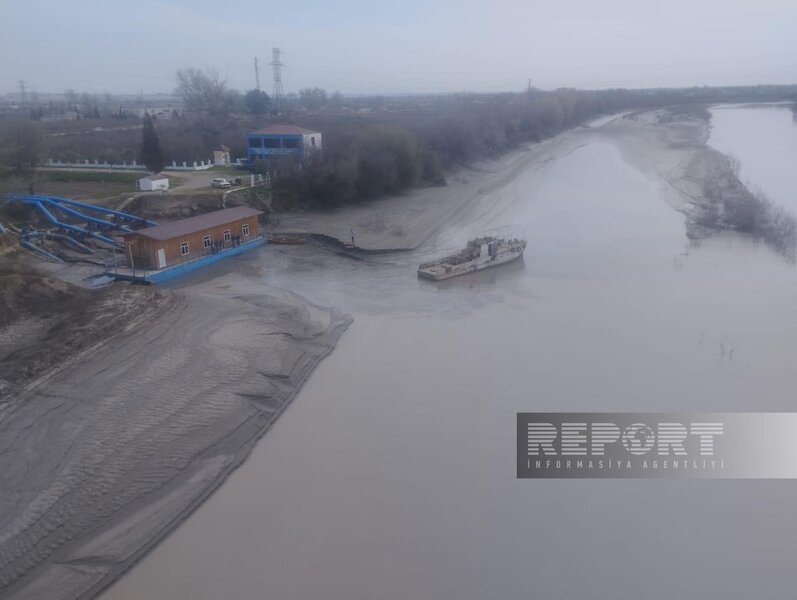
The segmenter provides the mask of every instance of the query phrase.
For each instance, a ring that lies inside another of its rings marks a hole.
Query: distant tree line
[[[292,122],[324,133],[324,151],[300,170],[297,165],[278,164],[277,192],[308,206],[335,206],[398,193],[416,186],[443,183],[445,171],[485,158],[496,157],[525,143],[540,141],[598,116],[620,111],[678,105],[684,107],[721,102],[771,101],[797,98],[797,86],[772,86],[637,90],[615,89],[596,91],[565,89],[552,91],[530,90],[519,93],[365,97],[344,96],[317,88],[307,88],[285,98],[287,114],[273,115],[274,105],[266,92],[251,89],[244,94],[231,90],[217,72],[185,69],[178,72],[176,93],[185,107],[166,119],[153,119],[163,162],[207,160],[220,143],[230,147],[233,158],[246,156],[245,132],[276,122]],[[124,114],[114,97],[81,94],[68,90],[61,105],[79,109],[84,116],[94,115],[95,123],[41,123],[41,127],[28,129],[32,143],[23,148],[17,141],[6,145],[6,155],[15,154],[17,159],[6,158],[5,165],[13,163],[15,172],[31,162],[23,156],[74,161],[93,159],[115,162],[138,160],[143,157],[141,120],[117,120]],[[0,119],[0,143],[15,136],[15,119]],[[71,135],[46,135],[57,130]]]
[[[683,90],[614,90],[588,91],[569,89],[488,95],[480,94],[461,94],[427,99],[422,106],[407,110],[380,110],[354,117],[308,118],[303,124],[319,129],[324,133],[324,153],[301,168],[286,169],[282,164],[275,182],[276,191],[297,203],[319,207],[331,207],[401,192],[419,185],[444,183],[443,171],[481,159],[496,157],[525,143],[540,141],[599,116],[624,110],[673,105],[693,106],[709,102],[783,98],[794,86],[761,86],[753,88],[702,88]]]

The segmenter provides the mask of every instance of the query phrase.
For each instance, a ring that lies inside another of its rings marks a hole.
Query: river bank
[[[0,507],[4,525],[0,534],[0,596],[11,598],[89,598],[108,585],[196,508],[245,458],[257,440],[287,406],[319,361],[330,352],[351,319],[337,311],[320,308],[282,290],[247,287],[246,277],[230,274],[171,293],[174,300],[164,316],[139,325],[20,396],[15,408],[0,423],[0,468],[3,491]]]
[[[739,180],[735,165],[727,156],[707,145],[710,128],[710,113],[701,107],[625,113],[597,120],[592,125],[573,129],[541,143],[524,147],[497,160],[481,162],[470,168],[460,170],[449,178],[446,186],[427,188],[412,194],[381,199],[362,206],[352,206],[326,211],[277,215],[273,227],[284,233],[309,233],[335,239],[343,245],[351,242],[351,229],[355,231],[354,246],[364,251],[416,250],[444,228],[458,225],[463,216],[494,213],[506,201],[497,191],[529,169],[538,169],[569,154],[586,143],[605,142],[615,145],[628,163],[663,184],[663,195],[672,207],[685,215],[688,236],[698,242],[720,230],[736,230],[762,239],[790,260],[794,260],[797,237],[797,221],[778,206],[753,193]]]
[[[18,404],[23,389],[34,387],[81,358],[98,350],[102,345],[136,325],[155,318],[167,310],[174,297],[152,288],[125,285],[108,287],[100,290],[90,290],[53,275],[47,275],[45,267],[34,258],[16,250],[17,242],[13,239],[11,250],[0,257],[0,381],[0,418]]]
[[[125,337],[29,392],[20,408],[0,421],[0,470],[4,489],[12,491],[0,499],[0,513],[7,524],[0,533],[0,588],[12,598],[90,598],[112,582],[192,512],[244,458],[285,407],[319,361],[330,352],[351,320],[336,310],[322,309],[262,281],[264,253],[225,262],[223,271],[240,271],[182,287],[168,313],[127,333]],[[587,146],[610,144],[619,149],[623,159],[645,174],[669,204],[687,216],[687,227],[698,239],[712,230],[698,226],[704,200],[700,194],[709,170],[698,161],[706,140],[706,122],[692,117],[675,119],[647,112],[606,121],[596,126],[574,129],[555,138],[455,175],[445,188],[429,188],[412,194],[328,213],[280,216],[280,228],[327,235],[346,242],[351,228],[357,229],[357,245],[366,250],[413,249],[408,260],[455,242],[489,224],[512,220],[513,210],[535,204],[539,184],[508,185],[522,178],[542,179],[546,169]],[[494,285],[485,285],[483,292],[449,287],[467,311],[474,301],[490,303]],[[542,230],[528,253],[534,257],[562,243],[562,238],[548,238]],[[391,294],[413,288],[402,278],[405,271],[414,279],[412,265],[400,264]],[[311,254],[299,268],[305,273],[324,272]],[[335,281],[328,285],[335,293],[352,294],[352,289]],[[368,271],[361,284],[373,290],[377,272]],[[343,268],[338,263],[328,275],[336,281]],[[312,292],[318,283],[313,274],[305,291]],[[618,204],[618,197],[601,198],[604,205]],[[564,207],[567,196],[547,198]],[[523,274],[508,267],[503,274],[509,277]],[[392,331],[385,339],[400,339],[401,331]],[[612,181],[600,181],[611,195]],[[431,295],[440,290],[427,287],[421,293]],[[295,289],[289,278],[280,287]],[[486,325],[481,330],[486,337],[492,329]],[[452,350],[441,346],[440,357]],[[554,269],[554,255],[546,268]],[[668,217],[655,211],[656,220]]]

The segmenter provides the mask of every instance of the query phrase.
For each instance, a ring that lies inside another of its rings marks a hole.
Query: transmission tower
[[[18,80],[18,84],[20,91],[20,104],[27,104],[27,85],[25,80]]]
[[[281,52],[279,48],[272,48],[272,60],[271,65],[273,68],[273,102],[275,114],[279,114],[282,108],[282,101],[284,92],[283,89],[281,75],[281,68],[284,66],[280,59]]]
[[[254,68],[255,74],[256,88],[258,92],[261,90],[260,81],[259,70],[258,59],[256,56],[254,59]]]

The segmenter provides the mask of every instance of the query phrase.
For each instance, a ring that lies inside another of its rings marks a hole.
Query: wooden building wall
[[[166,251],[166,267],[195,259],[212,252],[203,246],[203,237],[207,235],[211,236],[211,242],[224,242],[224,230],[229,230],[232,238],[240,237],[242,242],[256,238],[261,234],[260,226],[257,214],[224,224],[185,234],[166,240],[157,240],[138,234],[131,235],[126,237],[126,251],[129,262],[131,253],[136,268],[143,268],[153,269],[158,268],[157,251],[162,248]],[[189,243],[189,252],[186,256],[181,254],[181,245],[184,241]],[[244,238],[241,232],[244,224],[249,224],[249,235]]]

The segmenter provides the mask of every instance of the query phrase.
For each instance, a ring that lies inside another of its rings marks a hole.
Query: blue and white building
[[[322,136],[320,132],[293,125],[272,125],[263,129],[247,133],[248,160],[250,166],[261,160],[267,160],[272,157],[287,156],[294,156],[303,162],[311,153],[322,150]]]

